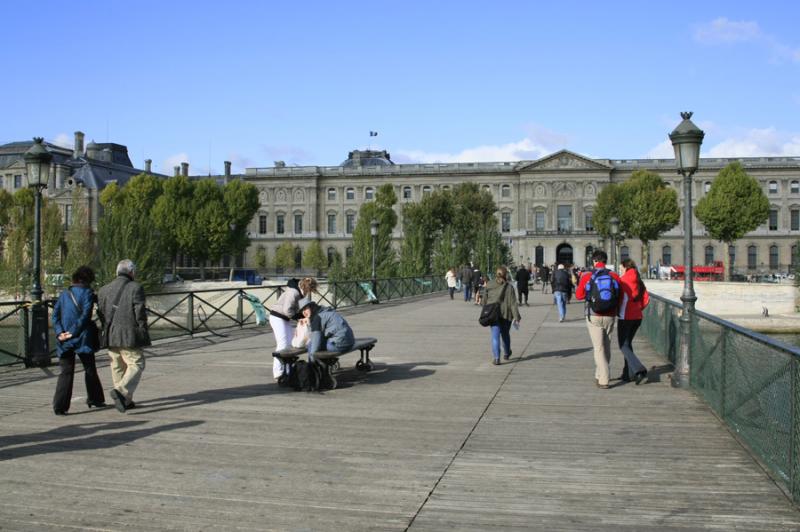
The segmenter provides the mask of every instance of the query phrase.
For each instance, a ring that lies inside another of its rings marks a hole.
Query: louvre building
[[[560,262],[585,266],[590,249],[607,246],[592,224],[598,193],[606,184],[625,182],[636,169],[656,172],[676,191],[682,205],[683,186],[672,159],[594,159],[563,150],[537,160],[487,163],[395,164],[386,151],[356,150],[341,164],[333,166],[288,166],[278,161],[273,167],[246,169],[244,174],[232,174],[230,162],[225,161],[225,174],[213,177],[220,183],[242,178],[258,187],[261,206],[250,226],[251,246],[244,257],[225,257],[218,266],[255,266],[258,248],[262,248],[271,264],[278,246],[288,240],[295,246],[299,259],[313,240],[318,240],[331,258],[336,251],[344,258],[352,254],[352,237],[361,204],[372,199],[378,187],[389,182],[394,187],[399,201],[396,207],[399,221],[394,233],[398,250],[402,234],[402,204],[417,201],[427,194],[466,182],[474,182],[492,194],[498,207],[497,224],[517,263],[549,264]],[[693,180],[693,201],[702,197],[719,171],[733,161],[739,161],[748,173],[760,182],[771,206],[768,222],[729,247],[709,237],[697,220],[693,220],[695,265],[722,260],[726,252],[736,274],[786,273],[794,262],[800,233],[800,157],[761,157],[757,158],[703,158]],[[76,132],[73,150],[47,145],[54,155],[51,182],[45,193],[59,205],[66,225],[70,224],[72,198],[77,191],[87,204],[94,229],[102,212],[97,199],[101,190],[110,182],[124,183],[135,174],[150,170],[150,160],[144,161],[144,170],[135,169],[124,145],[89,143],[84,150],[84,133]],[[25,184],[23,155],[31,142],[15,142],[0,146],[0,185],[11,193]],[[682,222],[650,246],[650,265],[683,264]],[[642,263],[642,244],[638,241],[622,241],[619,255]],[[199,179],[210,176],[190,176],[188,162],[173,171]],[[191,259],[185,258],[181,266],[191,266]]]

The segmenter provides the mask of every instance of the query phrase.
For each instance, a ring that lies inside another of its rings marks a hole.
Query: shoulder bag
[[[497,324],[501,318],[501,305],[504,300],[505,292],[509,283],[505,282],[498,302],[485,304],[482,308],[480,316],[478,321],[480,325],[485,327]]]
[[[92,351],[98,351],[100,342],[99,331],[97,325],[90,314],[86,329],[87,339],[86,337],[87,344],[91,347]],[[67,292],[74,305],[77,309],[80,316],[83,311],[70,287],[67,288]]]

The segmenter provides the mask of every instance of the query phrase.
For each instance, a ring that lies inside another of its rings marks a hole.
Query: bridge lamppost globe
[[[378,232],[378,228],[379,222],[374,218],[370,223],[370,232],[372,240],[372,283],[373,293],[375,296],[377,302],[377,290],[376,267],[376,243]]]
[[[683,218],[684,234],[684,286],[681,298],[683,305],[680,319],[681,323],[681,340],[676,362],[676,367],[671,379],[671,384],[676,387],[688,387],[690,378],[689,371],[691,343],[691,320],[697,298],[693,286],[692,184],[692,177],[698,168],[700,149],[705,134],[691,120],[693,112],[681,112],[682,121],[669,136],[674,149],[677,173],[683,175],[684,195],[684,214]]]
[[[42,137],[35,137],[33,146],[24,155],[26,169],[27,185],[35,191],[34,243],[33,250],[33,276],[31,292],[32,303],[28,350],[26,357],[26,365],[46,366],[50,359],[49,352],[47,307],[42,303],[41,268],[41,213],[42,191],[48,184],[52,156],[44,145]]]
[[[619,270],[617,266],[617,236],[619,232],[619,219],[616,217],[611,217],[609,220],[610,231],[611,237],[611,264],[614,265],[615,271]]]

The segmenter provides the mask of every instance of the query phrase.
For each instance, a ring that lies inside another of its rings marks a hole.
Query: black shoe
[[[65,416],[67,415],[67,411],[62,410],[54,409],[54,414],[58,416]]]
[[[627,372],[623,374],[616,380],[618,380],[624,382],[631,382],[631,380],[627,373]]]
[[[131,402],[126,403],[125,407],[127,411],[128,410],[136,408],[136,403],[132,401],[129,401]]]
[[[114,402],[116,408],[119,412],[124,413],[126,412],[125,400],[121,393],[115,389],[110,390],[110,394]]]
[[[604,384],[599,384],[599,382],[598,381],[597,386],[598,388],[603,389],[608,389],[611,387],[607,384],[603,385]]]
[[[644,370],[637,372],[635,376],[635,383],[636,385],[640,385],[643,380],[646,379],[647,375],[647,370]]]
[[[501,364],[499,359],[493,359],[493,365],[499,365]]]
[[[107,406],[107,404],[103,401],[99,402],[90,400],[87,399],[86,404],[89,409],[93,408],[91,407],[98,408],[103,408]]]
[[[507,360],[511,357],[512,353],[512,352],[510,349],[508,353],[504,355],[504,359]]]

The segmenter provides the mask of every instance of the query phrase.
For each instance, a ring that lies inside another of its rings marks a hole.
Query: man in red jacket
[[[611,309],[604,311],[594,311],[590,305],[591,291],[590,282],[594,274],[606,269],[607,254],[602,250],[595,250],[592,256],[593,270],[583,274],[578,284],[575,295],[578,300],[586,300],[587,326],[593,346],[596,369],[595,378],[597,386],[602,389],[609,389],[609,366],[611,351],[611,336],[614,330],[615,321],[619,305],[622,300],[621,278],[614,272],[609,270],[610,277],[616,281],[616,299]]]

